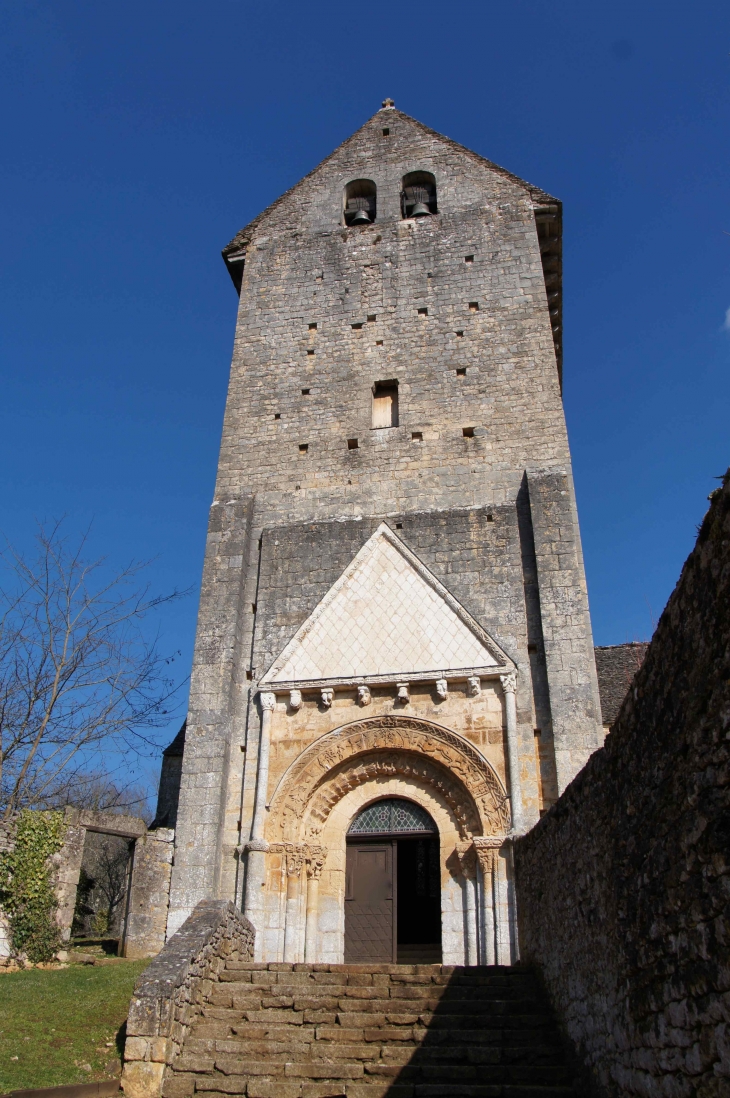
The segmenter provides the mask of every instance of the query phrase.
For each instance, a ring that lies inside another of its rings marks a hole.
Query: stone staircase
[[[181,1053],[165,1073],[163,1098],[184,1098],[198,1091],[260,1098],[438,1098],[443,1095],[473,1098],[577,1098],[553,1018],[529,969],[499,967],[461,968],[438,965],[384,965],[264,964],[229,960],[212,988],[210,1000],[188,1033]]]

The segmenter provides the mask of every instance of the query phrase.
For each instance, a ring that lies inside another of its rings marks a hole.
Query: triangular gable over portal
[[[402,542],[383,522],[358,552],[350,564],[260,681],[261,687],[286,689],[354,684],[370,684],[497,675],[513,668],[512,661],[437,579]]]

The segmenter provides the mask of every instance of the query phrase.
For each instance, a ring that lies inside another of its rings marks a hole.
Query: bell
[[[430,216],[430,211],[427,205],[421,201],[417,201],[414,206],[410,216],[414,218]]]
[[[352,225],[359,225],[370,224],[371,220],[369,213],[366,209],[359,209],[350,223]]]

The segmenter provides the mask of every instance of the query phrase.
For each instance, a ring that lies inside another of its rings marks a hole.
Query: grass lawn
[[[149,960],[96,966],[77,965],[55,970],[36,969],[0,974],[0,1094],[17,1089],[42,1087],[107,1079],[120,1074],[125,1021],[135,980]]]

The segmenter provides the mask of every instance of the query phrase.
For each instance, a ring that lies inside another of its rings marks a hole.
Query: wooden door
[[[393,963],[396,955],[395,870],[396,843],[387,841],[374,843],[347,843],[346,859],[345,928],[345,963]]]

